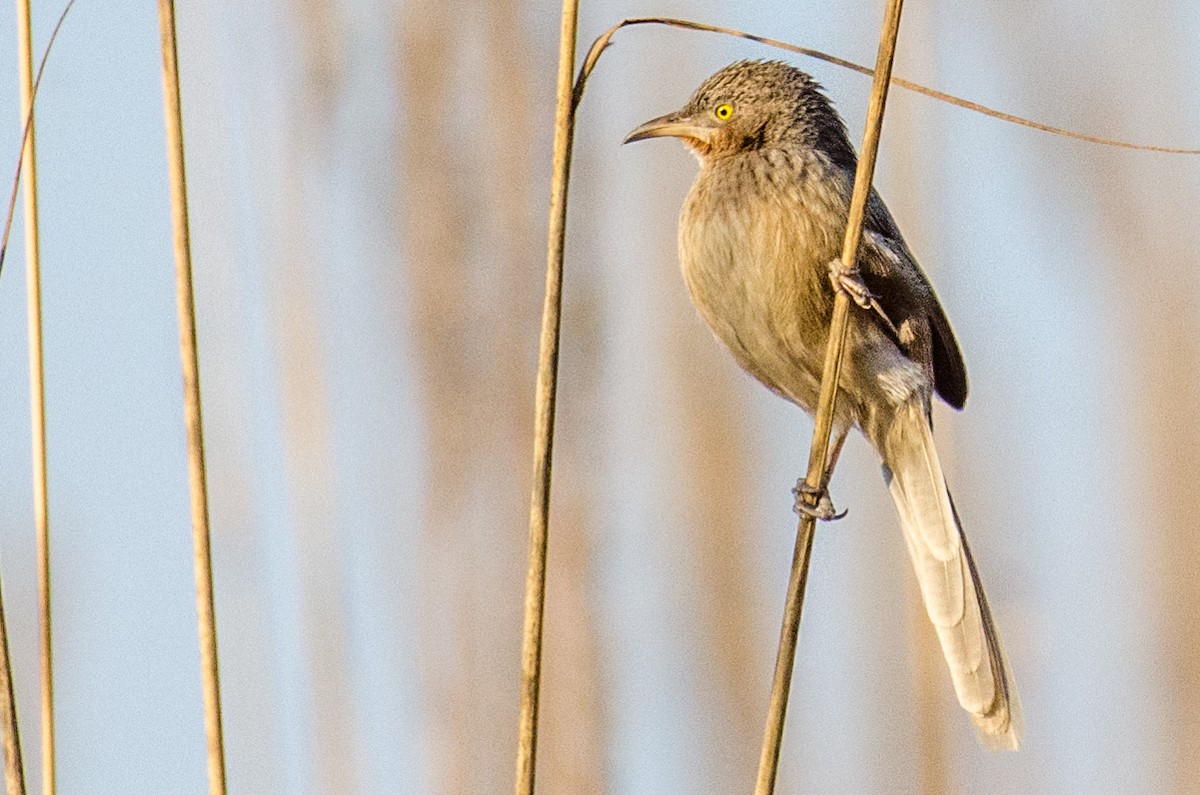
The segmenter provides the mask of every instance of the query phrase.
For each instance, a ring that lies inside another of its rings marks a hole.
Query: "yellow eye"
[[[728,120],[733,114],[733,106],[727,103],[724,103],[717,106],[714,112],[715,116],[720,120]]]

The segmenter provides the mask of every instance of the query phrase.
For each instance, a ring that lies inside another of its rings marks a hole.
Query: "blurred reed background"
[[[496,793],[512,788],[535,350],[541,295],[558,5],[507,0],[302,3],[180,4],[179,35],[230,791],[250,793]],[[966,413],[938,412],[939,443],[1023,693],[1028,736],[1018,755],[992,756],[976,748],[920,611],[897,523],[870,450],[851,442],[832,489],[850,517],[818,531],[780,777],[780,792],[1200,793],[1200,495],[1200,288],[1200,160],[1107,149],[1029,132],[896,90],[891,97],[876,182],[939,290],[964,347],[973,389]],[[704,77],[735,58],[782,55],[747,42],[664,29],[625,30],[602,61],[580,111],[571,199],[539,760],[539,793],[718,793],[747,791],[753,778],[795,525],[789,491],[806,462],[809,421],[742,375],[695,316],[676,268],[674,220],[696,165],[678,145],[618,146],[633,125],[678,106]],[[58,780],[62,793],[201,792],[206,787],[156,18],[151,5],[83,3],[75,8],[48,67],[39,98],[38,136],[54,582]],[[1200,146],[1200,6],[1176,0],[1141,9],[1069,1],[1004,4],[909,3],[901,35],[896,74],[1047,123],[1148,143]],[[38,790],[37,614],[20,223],[0,290],[0,550],[30,790]],[[672,14],[725,24],[872,62],[881,2],[582,3],[581,46],[623,15]],[[825,65],[795,59],[826,85],[858,140],[870,81]],[[15,56],[0,61],[3,122],[11,163],[20,137]],[[61,7],[37,1],[32,25],[40,49]],[[0,41],[16,42],[13,18],[3,16]]]

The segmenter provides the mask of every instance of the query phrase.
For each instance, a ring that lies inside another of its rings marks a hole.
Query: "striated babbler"
[[[985,746],[1016,750],[1020,733],[1019,701],[977,570],[944,479],[930,426],[932,394],[961,409],[967,396],[966,372],[953,332],[933,290],[881,199],[872,190],[856,267],[846,272],[840,259],[857,159],[840,117],[812,77],[782,62],[743,61],[725,68],[706,80],[683,108],[637,127],[625,142],[665,136],[680,138],[697,155],[702,168],[681,210],[678,254],[694,305],[740,366],[776,393],[812,413],[816,409],[836,285],[849,291],[853,304],[836,407],[830,469],[850,428],[857,426],[881,456],[928,614],[936,629],[959,702],[970,715]],[[818,510],[820,518],[832,518],[832,506],[822,492]],[[798,494],[797,509],[812,510]]]

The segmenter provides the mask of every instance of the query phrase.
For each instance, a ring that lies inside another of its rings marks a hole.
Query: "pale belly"
[[[694,186],[681,214],[679,248],[682,272],[696,308],[719,339],[727,346],[740,366],[772,390],[813,414],[817,405],[834,294],[828,279],[828,263],[839,255],[845,220],[845,197],[839,192],[781,190],[769,183],[770,201],[756,194],[756,183],[733,174],[708,174]],[[877,327],[853,307],[836,417],[838,426],[861,425],[874,406],[901,403],[923,387],[923,373]]]

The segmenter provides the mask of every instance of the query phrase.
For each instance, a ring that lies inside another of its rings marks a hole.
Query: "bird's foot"
[[[794,509],[798,514],[823,521],[833,521],[843,518],[848,511],[837,512],[825,488],[814,488],[809,486],[804,478],[801,478],[793,490],[795,500]]]
[[[891,320],[884,311],[876,296],[868,289],[863,281],[857,268],[846,269],[840,259],[833,259],[829,264],[829,276],[835,292],[842,290],[859,306],[869,311],[874,311],[893,335],[899,337],[899,332]]]
[[[843,289],[853,301],[861,307],[868,310],[873,309],[880,311],[876,296],[872,294],[863,282],[857,268],[846,268],[841,259],[839,258],[830,261],[828,266],[829,276],[835,292]]]

